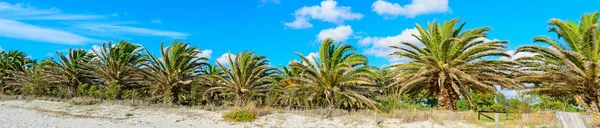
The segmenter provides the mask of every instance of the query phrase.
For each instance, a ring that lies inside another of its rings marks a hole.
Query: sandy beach
[[[473,125],[456,122],[444,122],[442,125],[428,121],[422,122],[404,123],[398,119],[381,119],[384,121],[377,127],[374,120],[371,116],[359,115],[352,115],[335,117],[328,119],[323,119],[318,116],[311,116],[282,112],[277,112],[263,116],[253,122],[245,123],[234,123],[223,120],[222,115],[225,111],[209,111],[195,108],[153,108],[149,107],[141,108],[128,106],[108,104],[88,105],[73,105],[68,103],[37,100],[30,101],[14,100],[0,101],[0,121],[0,127],[4,128],[13,127],[25,128],[29,127],[42,128],[53,128],[57,127],[66,128],[78,128],[83,127],[94,128],[117,127],[146,128],[153,127],[157,128],[166,127],[204,127],[237,128],[251,127],[262,128],[282,127],[293,128],[303,128],[305,127],[320,128],[354,127],[359,128],[382,127],[428,128],[457,127],[478,127]]]

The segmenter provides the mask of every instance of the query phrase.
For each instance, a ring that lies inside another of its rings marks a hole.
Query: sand
[[[218,111],[214,112],[200,109],[188,108],[155,108],[149,107],[141,108],[128,106],[107,104],[91,105],[72,105],[68,103],[36,100],[31,101],[13,100],[0,102],[0,128],[79,128],[83,127],[90,128],[122,127],[135,128],[153,128],[174,127],[178,128],[195,127],[241,128],[247,127],[268,128],[275,127],[298,128],[310,127],[315,128],[360,128],[383,127],[426,128],[461,127],[477,127],[479,126],[455,122],[444,122],[443,125],[431,123],[431,121],[411,123],[404,123],[397,119],[384,119],[380,125],[376,126],[372,116],[360,115],[334,117],[329,119],[323,119],[319,117],[296,114],[285,112],[272,113],[261,117],[254,122],[246,123],[234,123],[223,120],[222,115],[225,111]]]

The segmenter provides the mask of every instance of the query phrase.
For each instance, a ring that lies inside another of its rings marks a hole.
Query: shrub
[[[237,109],[239,110],[234,110],[230,112],[224,114],[223,117],[225,119],[230,120],[228,121],[239,122],[251,122],[258,118],[259,117],[255,114],[246,109]]]
[[[82,84],[78,86],[77,89],[77,95],[80,96],[89,96],[89,90],[88,88],[90,87],[89,84]]]
[[[60,97],[61,98],[72,98],[74,95],[74,91],[75,93],[74,89],[73,89],[69,87],[62,86],[58,86],[57,89],[56,96]]]
[[[120,93],[121,89],[120,85],[112,84],[108,86],[106,91],[105,93],[105,97],[108,99],[113,99],[111,100],[117,99]]]
[[[141,93],[139,92],[142,90],[124,90],[123,93],[123,98],[126,99],[139,99],[141,97]]]
[[[77,97],[70,100],[70,102],[71,104],[76,105],[93,105],[101,102],[101,100],[93,98],[85,97]]]

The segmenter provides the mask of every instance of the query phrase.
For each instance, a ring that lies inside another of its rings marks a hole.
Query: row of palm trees
[[[348,44],[336,43],[330,39],[324,40],[318,50],[318,57],[307,57],[297,53],[301,61],[291,61],[289,65],[278,68],[270,65],[267,58],[249,51],[245,51],[228,56],[228,64],[216,63],[216,65],[208,64],[208,58],[199,57],[200,50],[186,43],[175,41],[168,46],[161,45],[160,56],[153,54],[141,46],[124,41],[103,44],[100,49],[89,51],[79,49],[71,50],[66,54],[58,53],[59,59],[46,59],[38,62],[27,58],[25,53],[16,51],[5,51],[0,53],[0,74],[3,78],[0,82],[2,93],[39,96],[48,95],[58,95],[62,97],[84,96],[82,92],[93,92],[97,87],[106,91],[117,90],[113,99],[122,99],[136,95],[146,100],[161,102],[165,104],[224,104],[227,100],[238,106],[257,101],[260,105],[276,105],[311,108],[316,107],[339,108],[369,108],[377,110],[379,104],[376,97],[384,95],[395,96],[427,92],[429,96],[436,97],[438,109],[456,110],[456,103],[461,97],[469,101],[469,92],[495,92],[497,87],[515,89],[520,89],[552,96],[571,96],[589,112],[600,112],[600,30],[598,22],[599,13],[583,14],[579,21],[550,20],[550,32],[557,34],[559,38],[554,38],[542,36],[533,38],[535,42],[541,42],[549,46],[539,45],[523,46],[516,49],[517,53],[527,52],[533,55],[519,58],[512,61],[493,58],[504,57],[512,57],[506,51],[508,41],[500,40],[484,40],[491,28],[485,27],[464,30],[465,23],[457,19],[450,20],[440,23],[433,21],[424,26],[416,25],[419,35],[412,35],[424,45],[422,46],[402,41],[398,41],[398,46],[392,46],[395,50],[390,56],[410,59],[410,62],[381,68],[369,66],[367,57],[353,52],[355,48]]]

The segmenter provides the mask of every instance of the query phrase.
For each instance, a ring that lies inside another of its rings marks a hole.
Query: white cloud
[[[94,45],[93,44],[92,49],[88,50],[89,53],[101,52],[100,46],[96,45]]]
[[[500,60],[515,60],[522,57],[528,57],[536,55],[534,53],[526,52],[520,52],[516,54],[515,55],[515,50],[509,50],[505,52],[510,55],[511,55],[511,58],[503,57],[500,58]]]
[[[309,20],[303,17],[297,17],[295,21],[291,22],[285,22],[284,25],[288,27],[293,29],[297,29],[312,28],[313,26],[312,24],[307,21]]]
[[[205,50],[203,50],[202,49],[201,54],[196,55],[199,57],[204,57],[208,59],[211,59],[212,50],[207,50],[209,49]]]
[[[51,57],[55,55],[54,54],[50,52],[46,54],[47,57]]]
[[[119,16],[119,14],[117,13],[113,13],[109,16]]]
[[[357,20],[361,19],[364,15],[359,13],[355,13],[351,12],[351,7],[345,6],[337,6],[337,2],[333,0],[326,0],[321,2],[320,7],[319,5],[309,6],[311,7],[305,6],[295,11],[294,15],[296,19],[292,22],[285,22],[284,25],[293,29],[300,29],[309,28],[313,26],[307,21],[310,19],[315,19],[340,25],[346,20]]]
[[[126,26],[113,25],[109,24],[93,23],[89,23],[87,24],[81,24],[75,25],[76,28],[93,31],[96,32],[113,33],[118,34],[131,34],[147,36],[161,36],[175,38],[179,38],[183,39],[190,35],[187,33],[178,32],[162,30],[151,29]]]
[[[419,34],[417,29],[413,28],[411,29],[407,29],[403,30],[400,34],[395,36],[379,37],[366,37],[358,41],[359,46],[365,47],[369,47],[364,51],[364,54],[369,55],[373,55],[377,57],[387,58],[390,63],[404,63],[410,61],[409,59],[400,58],[397,56],[390,56],[388,55],[396,51],[395,50],[395,49],[389,47],[392,46],[404,46],[402,45],[401,45],[401,41],[409,42],[422,47],[423,45],[422,43],[412,36],[414,34],[418,36]]]
[[[0,52],[4,51],[4,50],[1,46],[0,48]]]
[[[351,26],[347,25],[343,25],[335,28],[323,29],[325,30],[320,31],[318,35],[316,36],[318,40],[318,41],[322,41],[326,39],[326,38],[330,38],[336,41],[341,42],[345,41],[349,37],[353,34],[353,30],[352,30]]]
[[[97,41],[97,40],[78,35],[70,32],[36,26],[33,25],[11,20],[0,19],[0,36],[5,37],[20,39],[35,41],[53,43],[59,44],[76,45],[80,45],[85,43]]]
[[[229,53],[224,53],[226,54],[223,54],[219,57],[215,60],[220,63],[224,66],[229,66]],[[234,54],[230,54],[232,60],[235,59],[235,55]]]
[[[159,19],[154,19],[150,22],[152,23],[157,24],[159,24],[163,22]]]
[[[395,18],[399,16],[405,16],[409,18],[413,18],[419,15],[425,14],[442,13],[450,12],[451,11],[448,5],[448,0],[412,0],[412,3],[402,6],[397,3],[391,3],[384,0],[378,0],[372,4],[372,11],[387,18]]]
[[[316,64],[315,60],[319,61],[318,60],[319,56],[320,57],[318,52],[312,52],[310,53],[306,56],[305,56],[309,61],[311,63],[316,66]]]
[[[47,9],[38,9],[31,6],[23,3],[19,3],[13,4],[5,2],[0,2],[0,18],[6,19],[17,20],[86,20],[101,19],[106,17],[98,15],[76,14],[68,14],[64,13],[59,9],[55,8]]]

